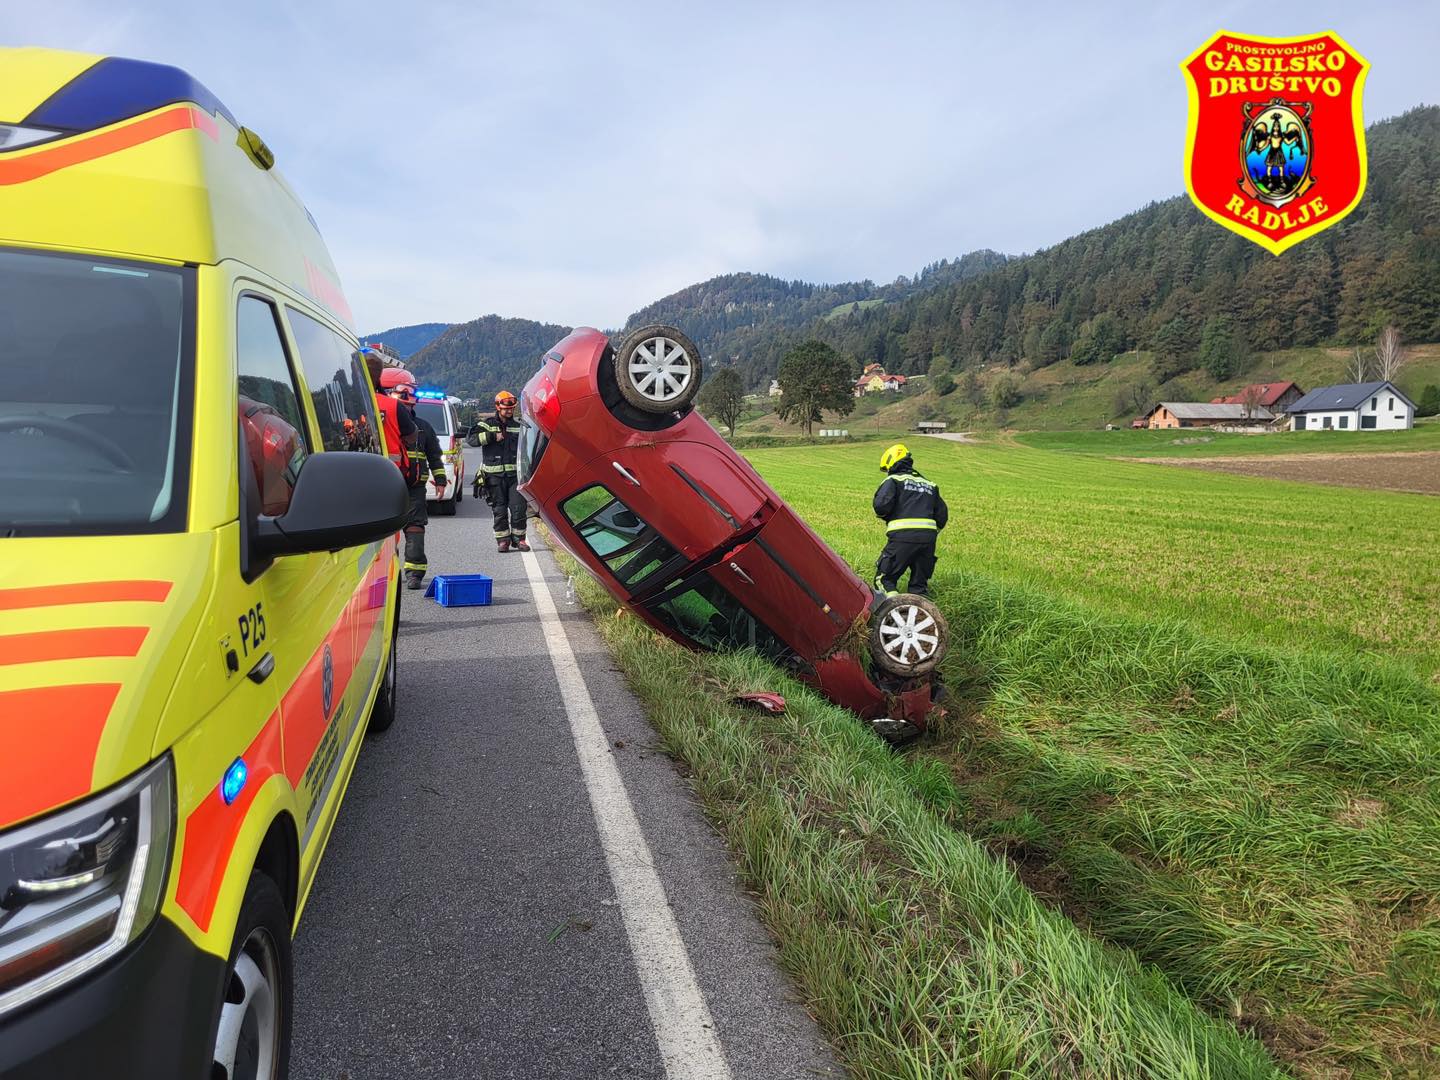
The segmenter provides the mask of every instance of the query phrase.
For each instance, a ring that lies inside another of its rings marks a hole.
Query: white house
[[[1358,384],[1344,384],[1315,389],[1291,404],[1287,410],[1291,418],[1291,430],[1396,430],[1412,428],[1414,420],[1415,406],[1391,381],[1378,381]]]
[[[778,379],[772,379],[768,391],[768,396],[773,397],[777,397],[782,395],[782,391],[778,381]]]

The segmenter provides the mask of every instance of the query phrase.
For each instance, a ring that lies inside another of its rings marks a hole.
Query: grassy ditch
[[[938,760],[894,755],[852,718],[751,656],[696,655],[674,646],[616,609],[599,587],[582,575],[580,592],[633,687],[647,703],[666,750],[689,766],[700,798],[755,890],[784,962],[854,1076],[892,1078],[1098,1077],[1185,1080],[1279,1076],[1260,1044],[1202,1014],[1160,974],[1125,951],[1105,946],[1035,898],[1007,865],[959,828],[968,814],[968,797]],[[790,707],[781,717],[739,710],[728,702],[735,693],[764,689],[784,692]]]
[[[1206,1009],[1257,1035],[1301,1076],[1424,1076],[1440,1067],[1440,749],[1440,695],[1405,672],[1357,660],[1232,646],[1178,624],[1107,618],[971,575],[949,575],[938,599],[951,620],[953,672],[966,706],[918,753],[947,766],[967,798],[959,826],[1012,863],[1037,893],[1093,932],[1156,965]]]

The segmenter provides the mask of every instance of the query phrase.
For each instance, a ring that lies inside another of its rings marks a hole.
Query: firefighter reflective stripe
[[[917,474],[909,473],[903,474],[892,474],[885,477],[884,480],[891,480],[911,485],[919,485],[932,489],[938,486],[935,483]]]
[[[424,571],[428,569],[428,562],[414,562],[407,559],[403,564],[403,571]]]
[[[508,538],[512,535],[512,531],[509,528],[504,530],[494,530],[494,535],[496,539],[503,539]]]
[[[937,522],[931,518],[901,518],[890,521],[887,525],[887,533],[902,530],[918,529],[937,530]]]
[[[481,464],[480,473],[489,474],[496,474],[513,473],[517,472],[517,466],[514,464],[494,465],[488,464]]]

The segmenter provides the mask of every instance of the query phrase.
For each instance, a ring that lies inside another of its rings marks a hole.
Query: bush
[[[992,406],[997,410],[1007,409],[1019,404],[1023,398],[1020,378],[1007,370],[997,374],[990,384],[989,391],[989,399]]]

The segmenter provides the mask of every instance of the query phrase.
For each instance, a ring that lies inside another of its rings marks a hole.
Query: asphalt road
[[[484,573],[494,577],[494,602],[490,607],[444,608],[409,591],[402,603],[399,717],[390,731],[367,740],[295,943],[296,1007],[291,1074],[297,1080],[454,1077],[519,1078],[657,1077],[682,1080],[843,1076],[813,1022],[799,1005],[719,839],[704,819],[582,609],[566,600],[566,579],[538,541],[534,557],[495,552],[487,506],[465,499],[456,518],[432,518],[427,541],[431,571]],[[559,616],[547,633],[530,575],[544,580]],[[639,854],[631,858],[623,829],[626,805],[632,808]],[[572,653],[578,672],[551,658],[556,646]]]

